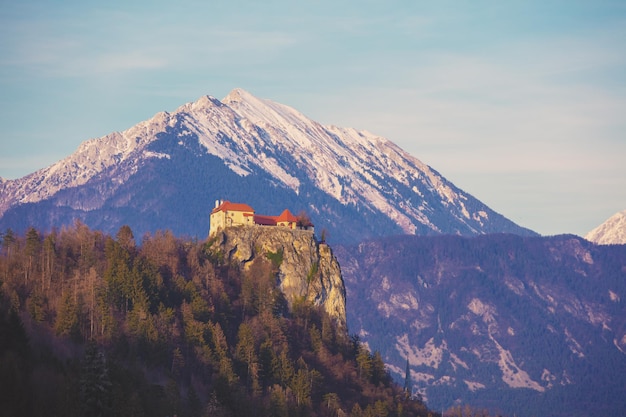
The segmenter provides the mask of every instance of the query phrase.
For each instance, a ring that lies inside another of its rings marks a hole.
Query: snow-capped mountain
[[[404,381],[406,361],[409,360],[414,391],[421,393],[431,409],[444,410],[457,404],[468,404],[518,416],[571,416],[574,408],[579,416],[601,415],[622,416],[626,407],[626,306],[626,245],[595,245],[577,236],[527,237],[500,234],[471,237],[447,236],[398,236],[375,239],[355,245],[335,247],[346,286],[348,327],[373,349],[380,352],[390,371],[400,381]]]
[[[613,216],[612,216],[599,226],[595,228],[585,235],[585,239],[586,239],[597,244],[626,244],[626,210],[614,214]]]
[[[122,224],[128,224],[139,233],[167,228],[179,233],[205,236],[209,212],[216,198],[247,202],[260,211],[273,211],[288,207],[292,210],[307,210],[318,226],[328,229],[331,240],[356,241],[365,237],[393,234],[454,234],[469,235],[498,232],[507,232],[526,235],[535,233],[516,225],[452,184],[434,170],[386,139],[368,132],[319,124],[287,106],[255,97],[242,89],[235,89],[221,101],[207,95],[170,113],[164,112],[123,132],[84,142],[75,153],[53,165],[22,178],[0,183],[0,226],[18,229],[36,225],[47,228],[80,219],[92,227],[113,231]]]

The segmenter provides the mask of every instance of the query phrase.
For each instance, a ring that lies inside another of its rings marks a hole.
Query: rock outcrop
[[[216,234],[212,244],[214,248],[222,251],[226,260],[240,264],[245,270],[256,257],[272,254],[281,254],[278,270],[278,283],[291,307],[296,300],[303,299],[315,305],[320,306],[344,328],[346,328],[346,301],[345,288],[339,264],[330,247],[324,243],[317,242],[312,231],[298,230],[276,227],[239,226],[225,229]]]

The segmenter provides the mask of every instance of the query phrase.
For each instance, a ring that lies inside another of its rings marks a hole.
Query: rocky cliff
[[[346,328],[345,289],[339,264],[331,249],[327,244],[317,242],[312,231],[294,230],[277,227],[240,226],[228,228],[217,233],[212,244],[212,248],[220,250],[228,261],[237,263],[246,269],[256,257],[271,255],[278,265],[277,281],[291,307],[296,300],[305,300],[323,308],[330,316],[335,318],[342,327]]]

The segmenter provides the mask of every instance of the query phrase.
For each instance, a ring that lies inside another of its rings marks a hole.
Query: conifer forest
[[[333,318],[304,300],[288,305],[275,280],[281,258],[270,255],[258,258],[245,270],[229,263],[205,241],[177,237],[167,231],[144,235],[139,241],[128,226],[123,226],[113,237],[76,222],[73,226],[45,233],[30,227],[23,237],[8,229],[1,234],[0,265],[0,408],[3,416],[245,416],[435,416],[419,398],[412,398],[403,388],[392,381],[378,352],[372,352]]]

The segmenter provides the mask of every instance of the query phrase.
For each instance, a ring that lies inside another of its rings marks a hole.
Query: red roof
[[[276,218],[276,222],[297,222],[297,218],[287,209],[286,209]]]
[[[233,203],[229,201],[223,201],[220,205],[212,210],[211,214],[222,211],[222,212],[231,211],[243,212],[244,217],[253,216],[254,223],[260,225],[275,226],[279,223],[298,223],[298,218],[291,213],[287,208],[278,216],[260,215],[254,213],[254,209],[249,205],[242,203]]]
[[[260,225],[270,226],[274,226],[277,224],[275,216],[258,215],[254,215],[254,223]]]
[[[219,211],[229,211],[250,212],[255,212],[249,205],[242,203],[232,203],[228,201],[224,201],[217,207],[212,210],[212,214]]]

